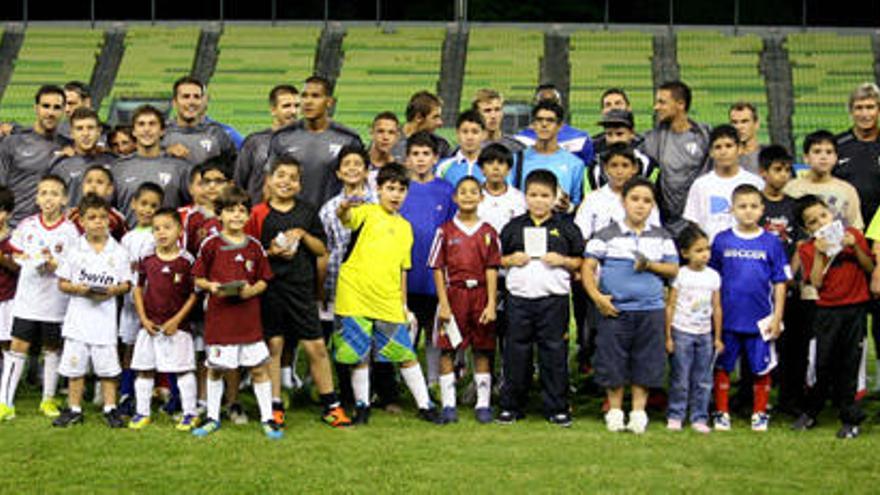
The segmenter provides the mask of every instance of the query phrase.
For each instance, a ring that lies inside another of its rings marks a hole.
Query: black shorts
[[[13,321],[11,336],[27,342],[31,344],[41,344],[43,348],[54,349],[59,349],[61,346],[61,324],[56,322],[46,322],[23,319],[15,317]]]
[[[262,297],[262,317],[264,340],[280,336],[290,341],[313,340],[324,338],[317,304],[313,292],[298,290],[288,285],[282,284],[271,284]]]
[[[660,309],[645,311],[621,311],[618,317],[614,318],[599,317],[594,364],[597,384],[607,388],[615,388],[626,385],[634,384],[646,387],[660,387],[664,386],[665,366],[666,362],[664,325],[665,321],[665,311]]]

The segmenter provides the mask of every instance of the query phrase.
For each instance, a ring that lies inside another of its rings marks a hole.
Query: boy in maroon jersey
[[[208,371],[207,390],[207,422],[192,433],[203,438],[220,428],[220,404],[223,393],[223,376],[226,371],[244,367],[249,368],[253,382],[253,389],[259,406],[264,432],[269,439],[281,439],[284,431],[272,420],[272,393],[268,367],[269,351],[264,342],[259,295],[265,291],[272,274],[266,254],[259,241],[245,234],[244,229],[250,215],[250,200],[245,191],[237,187],[227,187],[217,200],[216,209],[223,226],[221,233],[210,236],[203,242],[193,269],[196,286],[209,293],[205,322],[205,339]]]
[[[138,331],[130,367],[138,372],[135,382],[136,412],[129,424],[129,428],[141,429],[150,423],[150,402],[153,392],[155,372],[178,374],[177,385],[180,391],[183,415],[176,428],[181,431],[189,431],[199,424],[196,406],[197,385],[194,371],[196,367],[193,339],[187,318],[197,299],[193,290],[192,267],[194,258],[177,244],[182,228],[177,211],[172,208],[162,208],[154,214],[152,220],[152,232],[155,242],[155,252],[141,260],[138,266],[138,279],[134,294],[134,303],[142,328]]]
[[[456,186],[454,200],[458,207],[458,213],[454,219],[444,224],[437,230],[430,253],[429,264],[433,269],[439,304],[438,316],[441,326],[438,345],[442,352],[440,364],[441,374],[439,378],[443,407],[441,415],[445,423],[457,422],[454,359],[456,350],[472,347],[474,352],[477,399],[475,411],[476,419],[481,423],[489,423],[494,418],[490,406],[492,358],[496,339],[495,330],[497,282],[498,268],[501,262],[499,241],[496,231],[478,217],[477,210],[482,198],[481,184],[472,176],[465,176]]]
[[[10,244],[11,232],[8,221],[14,208],[15,199],[12,190],[0,184],[0,348],[4,352],[8,350],[11,339],[12,317],[12,300],[14,296],[18,278],[19,265],[12,259],[13,249]]]
[[[95,194],[109,201],[113,199],[113,173],[103,164],[93,164],[87,168],[83,174],[80,198],[90,194]],[[110,234],[116,241],[120,241],[128,229],[124,215],[115,208],[111,208],[109,212],[109,226]],[[81,223],[78,206],[68,209],[67,217],[77,228],[80,234],[84,234],[84,229]]]
[[[199,189],[201,203],[195,203],[189,210],[183,222],[184,230],[183,234],[186,249],[195,256],[198,252],[201,243],[212,234],[218,233],[221,229],[220,221],[214,211],[214,205],[223,189],[232,183],[229,170],[225,163],[214,159],[196,167],[198,177],[192,180],[199,181],[192,186]]]

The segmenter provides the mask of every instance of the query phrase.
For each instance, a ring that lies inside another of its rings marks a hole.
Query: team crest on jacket
[[[199,141],[200,146],[207,152],[210,152],[213,144],[212,140],[208,139],[203,139]]]
[[[167,186],[170,182],[172,178],[171,173],[161,172],[158,176],[160,182],[163,186]]]
[[[251,260],[246,260],[245,263],[245,268],[247,272],[252,272],[254,268],[254,262]]]

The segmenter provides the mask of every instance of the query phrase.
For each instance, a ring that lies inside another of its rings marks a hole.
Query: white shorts
[[[138,333],[142,327],[140,320],[133,305],[132,306],[124,305],[119,317],[119,337],[122,343],[128,345],[133,345],[137,339]]]
[[[12,314],[12,299],[0,302],[0,341],[11,341],[11,333],[13,317]]]
[[[188,332],[180,331],[171,336],[161,334],[154,336],[150,335],[146,330],[142,329],[137,334],[130,366],[132,370],[147,371],[153,370],[166,373],[181,373],[195,370],[195,354],[192,336]]]
[[[249,368],[258,366],[268,361],[270,356],[267,346],[263,341],[253,343],[226,345],[208,345],[206,349],[207,358],[205,363],[208,368],[215,369],[236,369],[240,367],[244,367]]]
[[[95,375],[102,378],[113,378],[121,373],[116,345],[103,345],[89,344],[73,339],[65,338],[58,371],[60,375],[70,378],[77,378],[84,377],[92,368]]]

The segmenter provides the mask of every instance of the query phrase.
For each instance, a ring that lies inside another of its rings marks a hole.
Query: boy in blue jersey
[[[478,163],[478,159],[482,148],[482,144],[486,137],[486,129],[484,121],[479,112],[475,110],[467,110],[459,115],[456,124],[456,135],[458,143],[458,148],[452,157],[441,160],[437,167],[437,177],[444,179],[455,187],[461,179],[468,176],[474,176],[481,184],[485,182],[485,178]]]
[[[521,189],[524,185],[523,180],[534,170],[543,169],[551,172],[556,176],[558,184],[557,197],[554,208],[558,212],[570,214],[582,199],[585,164],[581,159],[561,147],[558,140],[559,134],[564,122],[564,109],[554,101],[542,100],[532,110],[532,125],[537,137],[535,143],[524,151],[521,165],[514,178],[514,185]]]
[[[413,134],[408,139],[406,145],[406,163],[410,178],[409,192],[400,210],[401,214],[412,226],[414,240],[411,254],[412,268],[408,271],[406,281],[408,308],[414,315],[420,329],[428,329],[425,340],[428,382],[437,383],[439,379],[439,366],[440,350],[433,344],[433,335],[429,332],[433,327],[438,300],[433,279],[433,272],[428,266],[428,258],[435,233],[439,227],[454,217],[456,208],[452,200],[454,187],[444,180],[436,177],[433,172],[439,156],[438,143],[432,135],[424,130]],[[415,335],[414,343],[418,342],[419,335]]]
[[[751,184],[740,184],[732,192],[732,207],[736,225],[719,233],[713,241],[710,266],[721,274],[721,288],[724,350],[717,358],[715,374],[715,393],[716,411],[713,416],[715,429],[725,431],[731,428],[728,401],[730,375],[740,354],[744,354],[754,377],[753,386],[754,396],[751,426],[754,431],[766,431],[770,419],[766,412],[770,389],[770,373],[776,365],[775,341],[781,333],[787,281],[791,278],[791,272],[783,245],[776,236],[765,231],[759,223],[764,211],[762,193]]]

